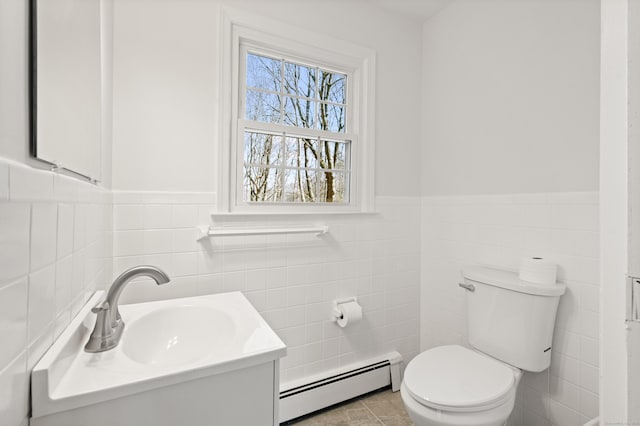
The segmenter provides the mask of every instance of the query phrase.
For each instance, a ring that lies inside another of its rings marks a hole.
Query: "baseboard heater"
[[[402,356],[397,352],[392,352],[384,356],[370,359],[340,370],[335,370],[322,376],[313,377],[304,382],[299,382],[285,385],[280,392],[280,403],[279,408],[280,422],[285,422],[386,386],[391,385],[394,392],[400,389],[401,380],[400,371]]]

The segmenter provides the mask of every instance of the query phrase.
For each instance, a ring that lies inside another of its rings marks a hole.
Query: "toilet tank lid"
[[[566,290],[566,285],[559,283],[551,285],[543,285],[521,280],[516,272],[498,269],[482,266],[467,266],[462,268],[462,274],[465,279],[489,285],[523,293],[541,296],[561,296]]]

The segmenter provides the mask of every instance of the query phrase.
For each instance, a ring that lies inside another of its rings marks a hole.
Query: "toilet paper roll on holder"
[[[339,310],[339,305],[351,302],[356,302],[357,304],[357,297],[349,297],[351,298],[347,298],[334,301],[333,312],[334,321],[339,321],[337,320],[343,319],[343,313]]]

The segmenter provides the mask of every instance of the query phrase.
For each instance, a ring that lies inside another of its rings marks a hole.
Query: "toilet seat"
[[[516,369],[488,356],[458,345],[451,345],[438,347],[428,350],[415,357],[408,365],[405,371],[404,380],[405,387],[413,399],[420,404],[433,409],[454,412],[464,412],[488,410],[501,405],[513,398],[517,384]]]

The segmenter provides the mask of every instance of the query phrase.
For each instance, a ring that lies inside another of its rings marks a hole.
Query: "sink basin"
[[[236,292],[135,304],[120,306],[120,312],[125,325],[119,345],[105,352],[91,353],[84,352],[84,346],[94,325],[96,316],[90,311],[104,296],[99,291],[87,303],[50,349],[32,370],[32,420],[62,416],[69,412],[103,406],[114,401],[134,401],[125,410],[135,410],[135,406],[146,407],[135,398],[145,398],[151,392],[161,393],[173,389],[197,386],[206,380],[210,389],[230,374],[240,374],[263,365],[277,365],[277,360],[286,354],[286,347],[242,294]],[[197,390],[189,399],[208,394],[209,390]],[[149,417],[149,409],[141,411],[141,416]],[[204,401],[202,407],[213,406],[212,402]],[[179,424],[168,417],[169,424]],[[275,377],[272,371],[267,377]]]
[[[153,311],[136,319],[131,323],[125,325],[125,330],[121,344],[123,353],[133,360],[142,364],[153,365],[184,365],[200,360],[225,347],[230,343],[236,331],[233,318],[225,312],[206,307],[187,305],[167,307]]]

